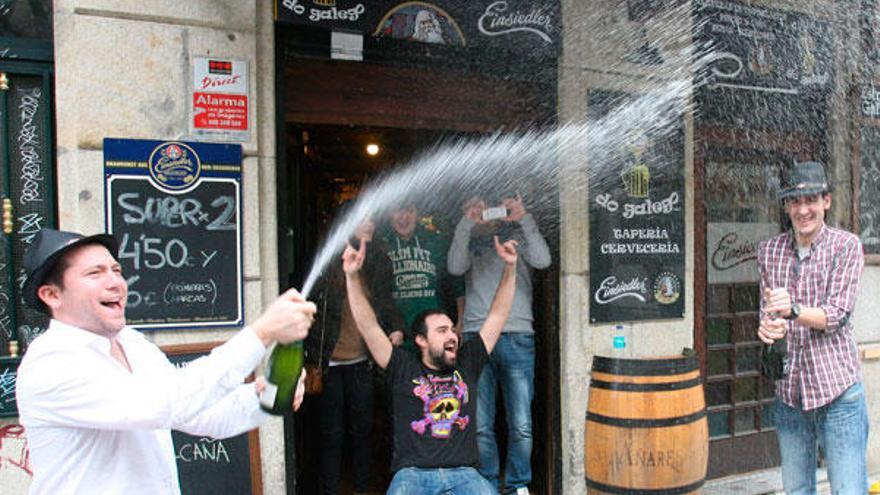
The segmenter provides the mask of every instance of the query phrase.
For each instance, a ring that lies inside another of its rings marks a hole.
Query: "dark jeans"
[[[324,494],[336,495],[340,484],[342,455],[347,433],[350,443],[354,492],[366,492],[370,490],[371,436],[373,413],[373,385],[369,361],[364,361],[356,364],[330,367],[323,374],[323,391],[320,398],[321,431],[321,478]]]

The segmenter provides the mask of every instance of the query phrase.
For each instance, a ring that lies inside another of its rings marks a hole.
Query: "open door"
[[[280,67],[279,93],[282,99],[279,144],[286,151],[279,161],[278,197],[280,270],[281,288],[300,286],[311,266],[312,257],[319,246],[321,234],[339,203],[357,194],[362,183],[443,139],[472,136],[499,130],[554,125],[556,80],[500,78],[442,68],[418,68],[362,63],[345,63],[289,58]],[[534,438],[547,440],[535,441],[532,458],[533,488],[537,493],[555,493],[560,475],[558,344],[557,332],[558,286],[558,263],[551,267],[536,274],[534,295],[536,340],[536,394],[533,408]],[[307,400],[297,417],[285,421],[288,467],[288,486],[296,485],[295,493],[317,493],[316,476],[318,472],[314,418]],[[375,490],[384,490],[390,478],[387,465],[392,447],[388,441],[377,439],[374,472]],[[460,215],[459,210],[448,212],[426,212],[437,227],[451,234]],[[544,220],[558,224],[558,210],[555,203],[539,214]],[[377,157],[367,157],[363,149],[371,139],[384,150]],[[388,427],[388,421],[379,410],[374,421],[377,431]],[[558,260],[558,238],[547,238],[554,260]],[[343,493],[350,493],[350,486],[343,481]]]

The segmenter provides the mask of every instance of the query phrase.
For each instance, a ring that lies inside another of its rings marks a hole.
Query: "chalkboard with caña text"
[[[111,139],[104,141],[106,212],[107,231],[119,240],[119,260],[128,283],[129,293],[126,314],[129,324],[140,329],[187,327],[239,326],[243,323],[241,229],[241,145]]]
[[[261,484],[259,450],[259,436],[256,430],[225,439],[217,439],[201,436],[194,436],[173,429],[172,436],[182,495],[205,495],[223,493],[247,495],[261,492]],[[217,343],[168,346],[163,349],[171,362],[180,368],[207,354]]]

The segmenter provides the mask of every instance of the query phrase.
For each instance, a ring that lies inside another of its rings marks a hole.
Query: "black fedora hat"
[[[23,265],[27,277],[23,287],[23,298],[28,305],[43,312],[48,311],[37,295],[39,287],[43,285],[46,276],[61,256],[77,246],[96,243],[105,246],[118,261],[118,242],[112,235],[102,234],[86,236],[76,233],[44,228],[38,232],[23,259]]]
[[[821,162],[811,161],[794,163],[785,178],[784,184],[776,196],[779,201],[787,198],[830,192],[832,188],[828,182],[824,167]]]

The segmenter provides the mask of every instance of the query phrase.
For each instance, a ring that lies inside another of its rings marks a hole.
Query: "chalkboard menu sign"
[[[0,417],[8,417],[17,416],[17,410],[15,394],[16,386],[17,368],[21,358],[15,357],[0,357]]]
[[[590,233],[590,322],[626,321],[683,317],[685,295],[684,252],[684,180],[683,133],[681,120],[676,118],[660,127],[644,129],[633,128],[621,129],[620,134],[592,149],[588,147],[587,162],[591,165],[589,196]],[[599,126],[603,125],[601,119],[612,110],[632,100],[631,96],[621,93],[592,90],[588,96],[588,120]]]
[[[261,484],[258,433],[254,430],[231,438],[219,440],[207,437],[194,436],[178,431],[172,431],[172,436],[182,495],[211,495],[224,493],[235,494],[255,494],[261,492]],[[208,353],[217,343],[168,346],[163,349],[171,362],[180,367]]]
[[[834,36],[831,24],[802,13],[759,7],[732,0],[694,0],[695,42],[702,46],[711,46],[713,62],[709,70],[710,88],[737,88],[769,93],[796,94],[801,91],[826,91],[832,89]]]
[[[126,314],[129,324],[142,329],[212,326],[240,326],[243,321],[242,297],[241,210],[241,145],[106,139],[104,145],[107,231],[115,235],[120,244],[119,258],[129,286],[129,296]]]
[[[859,176],[860,180],[859,189],[859,234],[866,254],[880,254],[880,204],[877,200],[880,195],[880,127],[863,125],[861,129],[860,158]]]

